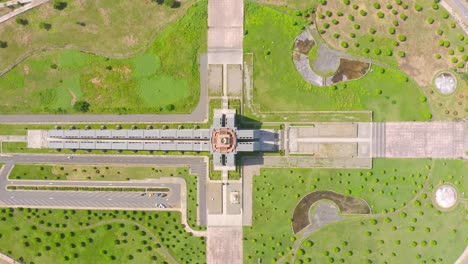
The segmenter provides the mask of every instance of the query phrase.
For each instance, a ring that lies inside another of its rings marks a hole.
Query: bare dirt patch
[[[103,20],[105,26],[110,25],[110,18],[108,13],[110,12],[107,9],[101,8],[99,10],[100,15],[101,13],[101,17]]]
[[[323,200],[328,200],[332,201],[337,204],[342,214],[370,214],[370,209],[367,203],[363,200],[359,198],[348,196],[343,195],[332,191],[316,191],[309,194],[302,198],[296,207],[293,214],[293,219],[292,224],[293,230],[295,234],[299,232],[311,224],[309,216],[309,212],[311,207],[318,201]]]
[[[72,96],[72,98],[70,104],[72,106],[76,103],[78,98],[74,92],[70,89],[69,88],[67,89],[68,91]]]
[[[25,75],[29,75],[30,71],[29,65],[24,64],[26,65],[23,66],[23,70]]]
[[[138,42],[138,37],[137,39],[134,35],[130,34],[131,35],[128,35],[124,37],[123,36],[122,42],[126,45],[130,47],[131,47],[135,46]]]
[[[93,84],[101,84],[102,80],[98,77],[96,77],[89,80],[89,82]]]
[[[342,58],[341,60],[340,58],[340,64],[336,73],[332,76],[331,80],[333,83],[337,83],[343,81],[357,79],[361,77],[366,74],[370,67],[370,64],[365,62],[350,60]]]

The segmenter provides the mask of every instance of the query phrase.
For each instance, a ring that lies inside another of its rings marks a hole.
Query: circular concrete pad
[[[442,93],[443,94],[451,94],[456,88],[457,83],[456,80],[455,76],[451,73],[447,72],[442,72],[437,75],[435,79],[435,85],[438,91]]]
[[[435,201],[438,206],[442,208],[446,209],[450,208],[454,206],[457,200],[457,193],[454,187],[453,187],[449,185],[443,185],[439,187],[438,187],[435,192]]]

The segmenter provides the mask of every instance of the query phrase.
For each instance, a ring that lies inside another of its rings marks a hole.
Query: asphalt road
[[[193,123],[206,122],[208,119],[208,104],[207,71],[207,58],[206,54],[200,54],[200,96],[198,104],[192,113],[188,114],[167,114],[163,115],[149,114],[121,115],[113,114],[93,114],[71,115],[48,115],[40,114],[36,115],[32,114],[14,115],[0,115],[0,123],[20,124],[21,123],[35,124],[46,123],[62,123],[60,124],[69,123],[154,123],[158,122],[163,123]]]
[[[113,209],[152,210],[159,210],[154,204],[161,203],[166,204],[175,209],[179,209],[181,205],[181,186],[184,182],[179,178],[173,177],[145,180],[121,181],[68,181],[46,180],[9,180],[8,176],[15,163],[62,164],[98,164],[139,165],[160,165],[189,166],[192,174],[199,174],[200,197],[205,197],[204,190],[206,175],[206,160],[202,157],[173,157],[122,155],[118,156],[104,155],[74,155],[72,159],[68,159],[66,155],[22,154],[18,155],[0,155],[0,162],[6,163],[0,173],[0,205],[4,206],[21,207],[73,208],[80,209],[92,208]],[[63,191],[13,191],[5,189],[6,185],[43,186],[72,186],[105,187],[147,187],[155,188],[162,187],[170,189],[169,196],[162,198],[143,196],[141,192],[133,192]],[[205,212],[205,203],[200,203],[199,212]]]

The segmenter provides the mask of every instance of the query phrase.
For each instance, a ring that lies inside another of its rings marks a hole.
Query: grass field
[[[5,75],[0,78],[0,85],[3,95],[0,104],[2,113],[74,113],[73,104],[77,101],[83,100],[90,103],[89,113],[117,113],[121,114],[132,113],[189,112],[193,109],[198,101],[199,93],[199,76],[197,60],[199,52],[206,49],[205,25],[206,15],[206,2],[196,4],[190,8],[186,15],[162,31],[155,41],[145,52],[126,59],[110,59],[103,57],[72,50],[60,50],[37,54],[27,59]]]
[[[313,246],[308,246],[304,243],[296,253],[296,263],[384,263],[453,263],[462,252],[467,242],[468,227],[467,223],[468,204],[466,199],[453,210],[441,212],[432,206],[431,198],[435,186],[444,181],[455,184],[461,193],[467,188],[468,182],[462,177],[467,175],[468,167],[461,161],[436,161],[433,172],[433,177],[429,178],[422,191],[408,206],[396,212],[355,220],[347,220],[327,226],[310,236],[308,240],[312,241]],[[457,181],[465,183],[456,185]]]
[[[323,31],[322,37],[333,47],[360,56],[370,58],[400,68],[423,86],[430,85],[434,76],[437,71],[450,68],[457,69],[463,69],[465,63],[468,58],[465,51],[468,47],[465,33],[442,6],[431,1],[403,0],[399,5],[395,1],[375,4],[379,2],[366,0],[353,0],[348,6],[342,1],[327,1],[326,5],[317,5],[317,28]],[[342,48],[342,42],[349,43],[349,48]]]
[[[138,51],[142,52],[164,28],[183,15],[194,1],[190,0],[181,2],[180,8],[170,8],[151,0],[143,0],[134,2],[106,0],[100,1],[85,0],[81,1],[67,1],[67,6],[64,10],[60,11],[53,8],[52,0],[17,17],[28,20],[28,24],[24,26],[17,23],[12,19],[0,25],[0,40],[8,42],[8,48],[0,50],[0,73],[16,60],[29,52],[50,48],[67,46],[115,56],[128,56]],[[41,22],[51,23],[52,27],[49,31],[38,28]]]
[[[338,110],[374,110],[374,121],[421,120],[427,120],[431,118],[430,110],[425,98],[414,81],[401,72],[396,70],[374,65],[371,72],[361,79],[344,83],[330,87],[315,87],[305,82],[294,67],[291,56],[293,41],[300,32],[305,21],[302,17],[292,16],[276,9],[249,2],[246,5],[246,12],[244,48],[246,52],[252,52],[254,56],[254,102],[259,104],[263,112],[274,111]]]
[[[205,242],[203,238],[194,237],[185,232],[180,223],[180,213],[176,212],[113,211],[69,210],[21,209],[0,209],[1,224],[0,229],[0,251],[5,254],[23,263],[136,263],[171,263],[167,256],[168,252],[178,263],[205,263]]]
[[[394,214],[413,203],[412,199],[416,196],[421,194],[425,188],[432,188],[441,181],[446,180],[451,182],[462,192],[468,187],[462,176],[468,174],[468,167],[461,161],[436,161],[416,159],[405,160],[401,159],[376,159],[371,170],[357,169],[353,170],[331,169],[263,169],[260,176],[254,177],[254,205],[253,226],[244,228],[244,255],[246,263],[257,263],[258,257],[265,262],[273,263],[285,256],[292,253],[294,242],[301,237],[294,237],[290,223],[294,208],[298,202],[304,195],[317,190],[331,190],[344,194],[362,198],[368,202],[372,209],[372,213],[381,216]],[[439,248],[436,252],[442,256],[457,255],[453,252],[446,252]],[[354,236],[356,240],[363,237],[347,231],[346,235]],[[309,254],[322,254],[322,251],[309,251]],[[436,211],[425,206],[419,210],[429,210]],[[441,215],[437,223],[441,223],[445,218]],[[335,247],[335,243],[327,243],[322,244]],[[456,225],[460,223],[456,221],[447,225]],[[319,263],[323,263],[328,260],[321,258]],[[462,247],[463,241],[458,238],[459,243]],[[428,195],[427,201],[430,202],[430,196]],[[315,239],[315,234],[309,239]],[[357,260],[351,263],[361,263]],[[355,253],[357,257],[363,255]],[[454,219],[460,219],[459,215]],[[407,236],[412,235],[406,232]],[[447,221],[451,220],[450,216]]]
[[[182,177],[187,183],[187,220],[191,227],[195,229],[204,229],[197,225],[197,176],[189,175],[189,168],[159,167],[115,166],[89,165],[55,165],[23,164],[16,164],[9,176],[10,179],[56,180],[95,180],[118,181],[134,180],[150,178],[171,177]]]

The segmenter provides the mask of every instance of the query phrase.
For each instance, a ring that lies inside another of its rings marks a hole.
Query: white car
[[[164,208],[168,207],[164,204],[157,204],[159,203],[155,204],[156,207],[160,208]]]
[[[67,159],[73,159],[73,157],[71,156],[67,156]]]

